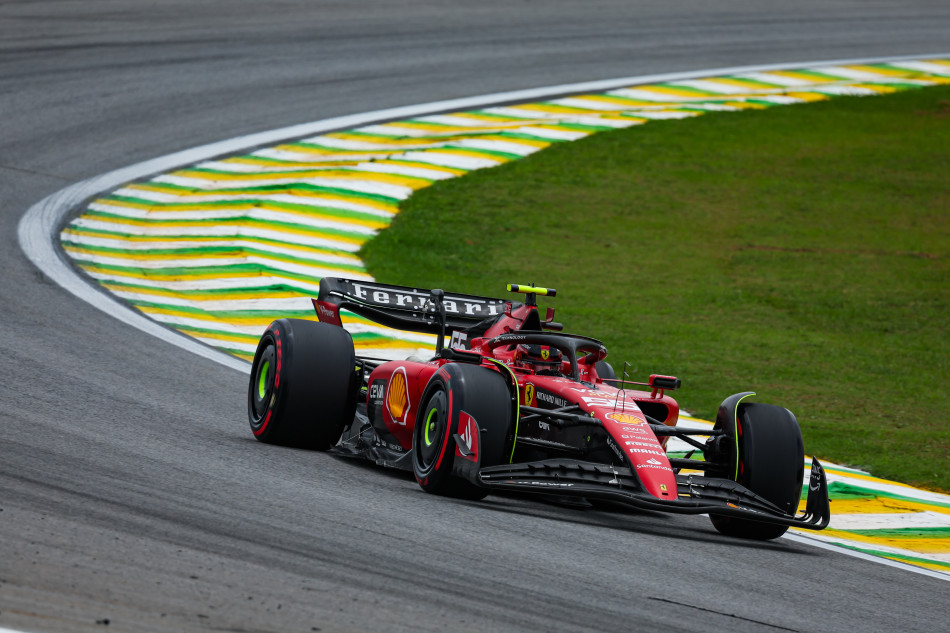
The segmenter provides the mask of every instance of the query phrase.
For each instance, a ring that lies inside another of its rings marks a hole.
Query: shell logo
[[[620,413],[611,413],[606,416],[612,420],[622,424],[628,424],[639,425],[644,423],[644,420],[632,414]]]
[[[386,401],[387,408],[394,422],[405,426],[410,402],[409,399],[407,377],[404,368],[400,367],[393,374],[389,383]]]

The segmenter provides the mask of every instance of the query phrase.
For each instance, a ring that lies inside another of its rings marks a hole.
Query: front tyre
[[[475,483],[478,468],[507,462],[513,438],[512,422],[514,414],[512,395],[506,378],[495,370],[479,366],[456,364],[446,364],[431,378],[423,394],[413,430],[413,471],[421,487],[427,492],[465,499],[482,499],[489,491]]]
[[[337,442],[346,423],[352,420],[355,413],[360,377],[356,370],[354,347],[349,333],[342,328],[312,321],[292,319],[280,319],[272,323],[262,335],[252,364],[248,393],[248,415],[250,427],[256,439],[263,442],[325,451]]]
[[[738,445],[738,460],[730,477],[758,495],[772,502],[788,515],[796,514],[801,495],[804,472],[804,452],[802,435],[795,416],[783,407],[759,403],[742,403],[742,398],[747,394],[740,394],[724,401],[715,427],[724,429],[732,441]],[[787,531],[788,526],[719,515],[709,515],[713,526],[722,534],[748,539],[765,540],[778,538]],[[734,398],[732,406],[726,406]]]

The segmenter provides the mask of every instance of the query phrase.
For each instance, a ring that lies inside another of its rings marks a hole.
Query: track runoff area
[[[377,113],[331,127],[312,126],[317,135],[301,126],[280,131],[266,146],[252,136],[239,147],[219,147],[218,152],[166,164],[160,174],[146,168],[89,195],[98,195],[59,234],[62,250],[88,277],[150,319],[238,359],[251,360],[261,331],[279,317],[315,318],[310,300],[324,275],[372,280],[356,253],[364,243],[389,225],[403,200],[429,184],[519,159],[557,143],[571,142],[597,132],[640,125],[655,120],[693,117],[709,112],[768,108],[830,99],[842,95],[877,95],[950,82],[950,56],[933,59],[899,59],[731,69],[708,74],[690,73],[560,87],[543,91],[527,91]],[[845,549],[855,554],[950,581],[950,496],[928,492],[840,466],[827,465],[833,516],[826,531],[785,537]],[[435,350],[431,337],[390,330],[350,314],[346,323],[360,354],[396,358]],[[685,454],[687,447],[672,441],[670,452]],[[701,426],[709,422],[686,417],[686,422]]]

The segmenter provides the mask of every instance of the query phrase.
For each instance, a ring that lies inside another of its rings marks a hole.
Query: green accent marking
[[[267,373],[269,369],[269,361],[265,361],[263,365],[260,370],[260,377],[259,381],[258,390],[259,399],[263,400],[266,394],[266,381]]]
[[[895,553],[872,549],[867,549],[843,543],[833,543],[837,546],[860,552],[911,564],[922,564],[933,565],[946,568],[950,572],[950,562],[945,562],[938,560],[903,555]]]
[[[170,256],[176,256],[181,259],[186,259],[190,256],[197,260],[203,259],[214,256],[228,256],[239,258],[251,254],[276,261],[358,272],[365,272],[365,267],[293,256],[249,247],[214,246],[204,247],[189,247],[178,249],[146,249],[130,251],[129,249],[91,245],[64,240],[63,243],[79,248],[90,253],[125,256],[132,255],[139,258]]]
[[[437,410],[434,406],[430,411],[428,415],[426,420],[425,427],[424,439],[426,446],[432,446],[432,441],[430,438],[430,431],[434,430],[435,425],[432,421],[433,416],[436,414]]]
[[[756,395],[754,393],[750,393],[741,398],[737,401],[733,416],[734,420],[735,453],[736,459],[734,481],[738,481],[739,464],[738,423],[737,416],[738,408],[742,401],[748,397]]]
[[[520,417],[520,403],[517,403],[515,410],[515,431],[513,437],[513,441],[511,453],[509,459],[509,463],[513,463],[513,458],[518,436]],[[504,363],[495,359],[490,358],[484,359],[506,370],[511,377],[515,388],[515,397],[517,400],[518,383],[517,378],[513,371]]]
[[[909,502],[910,503],[920,504],[943,508],[950,508],[950,503],[944,503],[929,499],[925,499],[867,488],[842,482],[833,482],[829,484],[829,497],[834,500],[886,498]]]
[[[946,539],[950,538],[950,527],[931,527],[927,528],[894,528],[846,530],[848,533],[878,538],[891,538],[895,539],[914,538],[941,539]]]

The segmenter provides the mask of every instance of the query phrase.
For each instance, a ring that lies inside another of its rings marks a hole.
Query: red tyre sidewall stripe
[[[445,437],[441,451],[434,470],[438,471],[440,467],[451,437],[451,430],[453,427],[452,421],[453,401],[453,393],[450,388],[448,395],[449,395],[448,402],[448,409],[446,417]]]
[[[275,390],[279,387],[282,363],[282,345],[279,331],[274,327],[268,331],[274,336],[276,344],[276,358],[275,381],[274,388]],[[260,436],[266,431],[273,412],[273,404],[277,401],[272,396],[271,400],[272,404],[269,408],[264,421],[258,429],[252,429],[254,436]]]

